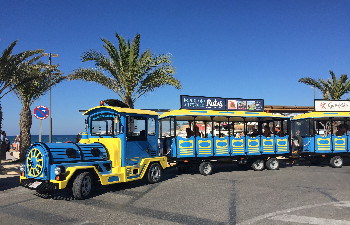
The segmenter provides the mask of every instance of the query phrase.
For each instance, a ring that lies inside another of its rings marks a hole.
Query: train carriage
[[[344,157],[349,157],[350,153],[350,112],[311,112],[309,113],[301,114],[294,117],[292,121],[292,131],[294,142],[293,153],[294,151],[294,156],[306,158],[314,162],[329,162],[332,167],[339,168],[343,166]]]
[[[176,162],[179,170],[183,170],[186,164],[199,165],[199,171],[204,175],[208,175],[212,173],[212,168],[211,161],[229,160],[236,161],[241,165],[249,165],[255,170],[263,170],[265,166],[269,169],[279,169],[279,163],[276,157],[290,154],[290,122],[289,117],[274,115],[265,112],[233,111],[198,110],[181,109],[163,113],[160,117],[160,135],[161,151],[165,155],[167,155],[170,162]],[[264,127],[268,127],[272,132],[264,135],[263,130]],[[277,127],[280,129],[280,133],[274,133]]]

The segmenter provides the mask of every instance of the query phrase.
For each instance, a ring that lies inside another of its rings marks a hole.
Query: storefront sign
[[[181,95],[181,108],[184,109],[208,110],[239,111],[264,111],[264,99],[251,99],[229,98],[219,98],[199,96],[193,96]]]
[[[184,109],[188,109],[215,110],[225,110],[225,99],[221,98],[204,97],[198,96],[191,96],[181,95],[181,108]]]
[[[350,111],[350,101],[346,101],[338,100],[334,101],[324,100],[315,100],[314,105],[315,107],[315,111],[321,111],[328,112],[326,111],[341,112]]]

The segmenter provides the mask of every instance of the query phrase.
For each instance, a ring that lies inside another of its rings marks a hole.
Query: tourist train
[[[263,99],[235,99],[209,98],[197,96],[181,96],[181,109],[164,112],[160,116],[156,111],[134,109],[102,104],[85,112],[86,120],[86,130],[78,143],[34,143],[27,151],[25,164],[21,166],[20,182],[22,186],[44,193],[62,189],[71,189],[75,199],[84,199],[90,196],[96,184],[106,185],[143,179],[152,184],[160,181],[162,173],[167,167],[175,166],[181,172],[190,167],[196,167],[202,175],[210,175],[213,171],[212,163],[223,161],[236,164],[241,167],[250,168],[257,171],[265,169],[277,170],[281,159],[318,161],[329,162],[332,167],[337,168],[342,167],[344,158],[349,156],[350,144],[350,137],[348,133],[350,122],[350,112],[314,112],[297,115],[293,118],[281,115],[276,115],[263,111]]]

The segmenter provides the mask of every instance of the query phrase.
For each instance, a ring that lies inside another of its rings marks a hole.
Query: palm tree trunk
[[[125,103],[130,107],[128,108],[134,109],[134,103],[131,97],[126,97],[124,103]]]
[[[23,161],[25,160],[26,153],[31,144],[31,135],[30,131],[32,123],[32,118],[31,111],[29,106],[24,106],[21,111],[20,116],[20,123],[19,121],[20,129],[20,138],[21,142],[20,149],[20,160]]]
[[[0,105],[0,132],[2,132],[2,124],[3,116],[1,104]]]

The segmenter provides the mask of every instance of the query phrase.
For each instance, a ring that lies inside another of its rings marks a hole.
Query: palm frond
[[[118,40],[118,48],[108,40],[103,38],[102,37],[103,47],[107,52],[107,56],[95,50],[86,51],[82,56],[82,61],[94,61],[97,68],[93,69],[89,68],[83,69],[83,68],[75,70],[73,74],[69,75],[69,80],[80,80],[96,82],[112,90],[119,95],[123,102],[129,105],[129,107],[133,107],[133,103],[141,96],[162,86],[171,85],[179,89],[181,88],[181,83],[174,77],[175,73],[175,69],[172,65],[171,56],[166,54],[155,56],[152,53],[148,48],[140,55],[140,34],[137,34],[132,41],[126,40],[116,32],[116,36]]]

